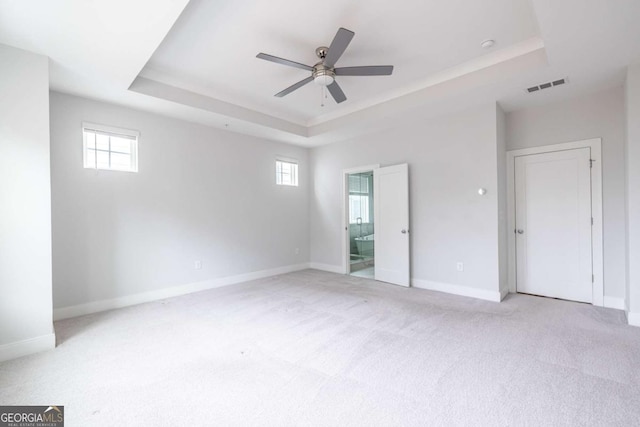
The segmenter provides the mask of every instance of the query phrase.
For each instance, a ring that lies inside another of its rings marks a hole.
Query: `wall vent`
[[[531,93],[546,89],[553,87],[554,87],[568,83],[568,79],[567,78],[563,78],[554,81],[545,83],[527,88],[526,91],[529,93]]]

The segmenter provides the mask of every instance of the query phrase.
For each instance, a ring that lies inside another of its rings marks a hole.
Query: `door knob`
[[[524,230],[522,229],[517,229],[517,233],[520,234],[524,234]]]
[[[408,230],[404,229],[402,229],[401,232],[403,234],[407,234]]]

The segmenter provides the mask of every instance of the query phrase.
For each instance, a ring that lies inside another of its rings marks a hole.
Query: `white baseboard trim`
[[[344,272],[341,266],[332,265],[320,263],[310,262],[309,264],[309,268],[324,271],[340,274],[344,274]]]
[[[60,320],[139,304],[188,294],[249,281],[302,270],[309,268],[309,263],[299,264],[258,271],[197,282],[130,295],[111,299],[95,301],[87,303],[59,308],[53,309],[53,316],[54,320]]]
[[[623,298],[618,297],[604,296],[603,302],[603,306],[607,308],[609,308],[621,310],[625,310],[626,306],[625,305],[625,299]]]
[[[0,345],[0,362],[1,362],[25,356],[47,350],[55,348],[55,333],[44,335],[25,340],[7,344]]]
[[[466,286],[444,283],[435,282],[421,279],[412,279],[411,282],[412,286],[416,288],[438,291],[452,294],[496,302],[500,302],[502,298],[501,292],[497,291],[493,291],[471,288]]]
[[[627,315],[628,324],[632,326],[640,327],[640,312],[628,312]]]

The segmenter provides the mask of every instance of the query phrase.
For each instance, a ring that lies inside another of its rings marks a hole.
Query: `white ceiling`
[[[490,1],[464,0],[416,0],[397,2],[391,8],[388,0],[324,0],[321,8],[310,2],[285,0],[256,1],[252,0],[228,0],[222,1],[192,0],[147,65],[142,75],[230,102],[305,125],[311,120],[336,111],[347,111],[351,103],[362,103],[373,96],[397,91],[430,75],[484,54],[479,42],[492,37],[500,42],[495,48],[505,47],[537,36],[535,18],[527,0],[494,0]],[[283,98],[274,98],[274,94],[309,76],[310,72],[257,59],[257,52],[264,52],[313,66],[319,60],[314,53],[317,46],[329,46],[339,26],[355,31],[355,36],[337,66],[376,65],[395,65],[392,77],[339,77],[338,81],[349,101],[338,105],[331,99],[321,108],[321,88],[312,83]]]
[[[455,0],[353,1],[325,0],[319,8],[316,3],[292,0],[190,0],[97,0],[25,1],[9,0],[0,3],[0,42],[49,56],[51,88],[55,90],[113,102],[247,134],[308,146],[344,140],[354,135],[401,123],[408,117],[436,115],[484,102],[498,101],[508,111],[622,84],[625,65],[640,59],[640,3],[636,0]],[[355,36],[337,66],[394,64],[394,75],[381,77],[337,77],[349,100],[339,105],[329,98],[321,108],[321,89],[312,83],[281,99],[272,95],[308,76],[307,72],[254,58],[259,51],[312,65],[317,61],[313,50],[320,45],[329,45],[339,26],[355,31]],[[569,85],[529,95],[524,87],[569,76]],[[498,43],[490,50],[480,49],[481,40],[492,38]]]

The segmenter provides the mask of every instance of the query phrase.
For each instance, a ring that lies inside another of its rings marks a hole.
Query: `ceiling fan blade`
[[[333,67],[338,60],[342,55],[351,41],[355,34],[355,33],[351,31],[340,27],[329,48],[327,54],[323,61],[324,65],[329,67]]]
[[[260,53],[255,57],[265,60],[284,65],[287,65],[293,67],[298,68],[309,71],[313,71],[313,68],[307,65],[281,58],[271,55],[263,53]]]
[[[313,80],[312,76],[309,77],[300,81],[278,93],[274,96],[278,97],[282,97],[290,93],[307,84]]]
[[[327,86],[328,89],[334,99],[338,104],[346,100],[347,99],[344,93],[336,81],[333,82],[333,83]]]
[[[365,66],[347,67],[335,68],[335,74],[343,76],[374,76],[391,75],[394,67],[389,65],[383,66]]]

